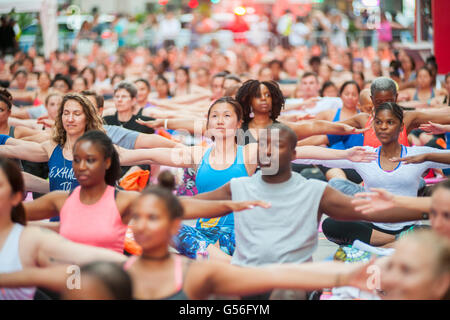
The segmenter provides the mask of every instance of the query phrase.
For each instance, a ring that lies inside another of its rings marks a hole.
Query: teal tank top
[[[196,177],[196,185],[199,193],[209,192],[215,190],[229,182],[233,178],[244,177],[248,176],[244,161],[243,146],[237,146],[237,153],[233,164],[225,170],[216,170],[212,168],[209,162],[211,147],[206,151],[202,159],[202,161],[198,169]],[[234,218],[232,213],[219,218],[206,219],[202,218],[197,220],[197,228],[226,227],[234,227]]]

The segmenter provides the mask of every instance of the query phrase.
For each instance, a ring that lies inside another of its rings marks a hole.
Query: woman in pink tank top
[[[80,185],[70,194],[60,191],[54,191],[34,201],[25,203],[25,207],[28,220],[43,220],[54,216],[55,211],[60,212],[59,232],[64,237],[75,242],[110,249],[123,254],[126,231],[129,219],[129,212],[131,205],[138,197],[140,193],[127,191],[115,191],[114,187],[120,175],[120,167],[119,156],[111,141],[105,133],[93,130],[86,133],[75,142],[73,150],[73,168],[75,176]],[[234,211],[230,207],[219,202],[194,199],[185,199],[186,205],[186,210],[193,212],[204,212],[217,211],[216,203],[223,212]],[[242,210],[250,204],[244,204]]]
[[[60,213],[59,233],[65,238],[75,242],[110,249],[123,254],[127,225],[122,219],[125,212],[122,202],[127,198],[125,192],[116,192],[114,187],[120,175],[120,168],[119,157],[111,141],[102,131],[89,131],[77,140],[74,146],[73,153],[74,158],[72,164],[75,175],[80,185],[69,194],[65,192],[52,192],[34,201],[26,203],[27,216],[28,220],[40,220],[53,216],[55,210]]]

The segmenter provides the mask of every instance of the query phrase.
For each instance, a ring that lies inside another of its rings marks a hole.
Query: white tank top
[[[24,228],[22,225],[15,223],[0,251],[0,273],[8,273],[20,271],[23,269],[20,259],[19,252],[19,243],[21,234]],[[4,288],[0,287],[0,300],[32,300],[34,296],[36,288],[35,287],[21,288]]]

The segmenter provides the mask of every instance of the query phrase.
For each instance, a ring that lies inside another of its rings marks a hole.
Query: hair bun
[[[174,175],[168,170],[164,170],[159,174],[157,179],[158,181],[158,185],[163,188],[170,190],[174,190],[176,185],[176,180]]]
[[[1,88],[0,86],[0,94],[6,98],[10,101],[12,102],[13,98],[11,94],[6,88]]]

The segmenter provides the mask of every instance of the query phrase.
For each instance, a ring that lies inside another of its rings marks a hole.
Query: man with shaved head
[[[296,147],[297,137],[294,131],[285,125],[276,123],[263,130],[264,134],[260,134],[258,142],[258,163],[261,169],[251,177],[233,178],[230,182],[215,190],[195,196],[200,199],[229,200],[263,200],[270,203],[270,209],[256,207],[245,211],[234,213],[236,248],[230,263],[241,266],[258,266],[276,263],[299,263],[311,261],[318,242],[318,226],[322,213],[340,220],[391,221],[395,219],[412,219],[421,219],[421,213],[412,214],[407,212],[393,214],[386,211],[377,215],[364,215],[355,211],[351,203],[352,198],[345,195],[329,186],[325,182],[313,179],[307,180],[299,174],[291,170],[291,163],[296,157]],[[268,298],[268,294],[260,297]]]
[[[360,92],[359,99],[359,104],[360,102],[359,109],[363,112],[368,114],[372,114],[374,106],[371,98],[371,93],[369,88],[365,88]]]

